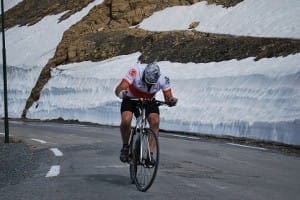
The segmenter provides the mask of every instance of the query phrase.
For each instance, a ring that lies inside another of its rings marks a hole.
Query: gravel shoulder
[[[30,147],[21,141],[12,140],[10,143],[4,143],[4,139],[0,136],[0,188],[4,187],[8,185],[13,185],[17,184],[21,181],[27,177],[32,175],[32,171],[37,167],[37,160],[34,155],[34,152],[30,148]]]

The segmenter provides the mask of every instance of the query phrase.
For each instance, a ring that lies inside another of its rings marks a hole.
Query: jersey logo
[[[137,74],[137,73],[136,69],[130,69],[130,71],[128,73],[129,76],[133,78],[135,78]]]
[[[170,80],[169,77],[164,77],[165,79],[165,83],[166,85],[170,84]]]

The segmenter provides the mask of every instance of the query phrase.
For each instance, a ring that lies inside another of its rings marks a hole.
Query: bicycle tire
[[[141,137],[138,144],[134,146],[139,148],[138,151],[135,147],[134,161],[135,178],[134,182],[138,190],[144,192],[148,190],[150,188],[154,181],[157,173],[159,162],[159,146],[158,139],[155,133],[152,129],[148,128],[146,128],[142,131],[146,131],[141,135]],[[150,154],[149,149],[149,138],[152,138],[153,142],[153,150],[152,148],[154,161],[156,162],[153,164],[147,164],[147,159]]]
[[[135,163],[136,161],[135,154],[134,150],[136,145],[137,139],[137,135],[135,133],[135,129],[133,129],[132,132],[132,137],[130,143],[130,159],[129,163],[130,177],[131,183],[134,184],[135,182],[136,167],[135,166],[136,164]]]

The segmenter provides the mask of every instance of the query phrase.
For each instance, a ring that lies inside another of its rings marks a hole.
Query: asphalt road
[[[168,133],[161,133],[160,137],[161,157],[158,174],[153,185],[146,193],[140,192],[130,183],[128,166],[120,162],[118,157],[121,145],[121,141],[118,128],[101,126],[70,124],[14,121],[10,123],[10,133],[14,139],[23,142],[7,144],[0,143],[0,179],[0,199],[7,200],[52,200],[119,199],[175,199],[199,199],[216,200],[220,199],[241,200],[264,200],[268,199],[277,200],[299,199],[300,193],[300,157],[292,154],[287,154],[273,149],[240,145],[224,141],[210,140],[199,137],[190,137]],[[3,122],[0,127],[3,131]]]

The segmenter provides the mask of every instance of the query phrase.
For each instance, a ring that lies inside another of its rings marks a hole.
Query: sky
[[[241,60],[234,60],[206,63],[177,63],[166,61],[158,62],[162,71],[169,75],[174,95],[179,99],[178,106],[172,108],[166,107],[161,107],[161,128],[166,130],[243,137],[300,145],[300,53],[283,57],[264,59],[256,61],[251,57]],[[114,94],[114,89],[131,65],[137,62],[141,52],[132,53],[97,62],[88,61],[59,66],[52,70],[52,78],[45,86],[38,101],[29,110],[27,117],[34,119],[48,119],[63,118],[109,125],[118,125],[120,121],[119,107],[121,101]],[[186,30],[192,22],[199,21],[198,31],[262,37],[275,37],[300,39],[300,0],[246,0],[234,7],[226,8],[204,2],[197,3],[191,6],[175,6],[155,13],[140,23],[139,28],[154,31]],[[91,8],[103,2],[102,0],[96,0],[82,10],[58,24],[58,20],[63,13],[46,17],[33,26],[13,27],[5,31],[8,72],[8,92],[9,116],[15,118],[20,117],[28,97],[38,78],[39,74],[49,59],[53,57],[56,47],[62,38],[63,32],[87,14]],[[20,2],[21,0],[4,0],[5,11]],[[0,85],[0,99],[3,103],[3,81]],[[4,110],[2,102],[0,108],[0,116],[4,116]],[[157,98],[162,100],[162,94],[158,93]]]

